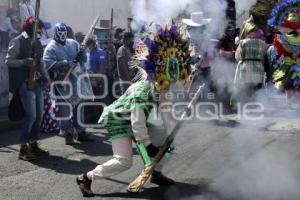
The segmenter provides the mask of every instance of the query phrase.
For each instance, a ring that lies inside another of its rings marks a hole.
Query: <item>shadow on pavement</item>
[[[19,135],[18,130],[12,130],[14,131],[9,131],[0,133],[0,148],[5,147],[12,145],[19,144]],[[51,137],[57,135],[41,133],[40,135],[40,139],[43,139]]]
[[[72,147],[78,150],[82,151],[83,154],[90,156],[111,156],[113,155],[111,143],[109,136],[100,136],[99,133],[93,132],[93,134],[89,134],[89,138],[90,137],[95,140],[92,142],[85,142],[77,143],[74,145],[72,145]],[[135,148],[133,148],[133,155],[137,155],[138,154]],[[133,146],[134,147],[135,147],[134,143]]]
[[[43,168],[50,169],[56,172],[66,174],[77,175],[90,170],[94,169],[97,165],[102,164],[92,161],[88,157],[108,156],[107,160],[110,159],[113,154],[111,145],[107,137],[103,137],[92,134],[90,136],[96,141],[90,142],[77,143],[71,147],[75,148],[67,155],[52,155],[50,149],[50,156],[42,158],[32,162],[32,164],[36,165]],[[135,150],[132,151],[136,154]]]
[[[40,167],[53,170],[59,173],[77,175],[87,171],[87,170],[91,170],[95,168],[99,164],[85,157],[89,156],[93,157],[102,156],[112,156],[112,148],[110,143],[103,141],[107,141],[107,138],[94,135],[95,134],[90,134],[90,137],[94,139],[94,142],[85,142],[77,143],[71,147],[75,148],[67,155],[63,154],[61,156],[57,155],[52,155],[50,149],[50,156],[42,158],[32,162],[32,164],[36,165]],[[66,144],[61,144],[64,145]]]
[[[241,124],[235,120],[214,120],[213,123],[215,125],[225,127],[231,128],[235,128],[239,126]]]
[[[45,157],[45,158],[33,161],[31,161],[31,163],[42,168],[50,169],[58,173],[66,174],[77,175],[95,168],[98,164],[98,163],[92,161],[87,159],[77,160],[70,160],[66,158],[59,156],[50,155],[49,157]]]
[[[190,182],[196,182],[194,183],[190,183],[176,182],[175,186],[167,187],[158,187],[144,188],[141,192],[137,193],[132,193],[124,192],[105,194],[96,194],[96,196],[104,198],[110,198],[133,199],[138,199],[161,200],[174,200],[188,198],[194,199],[191,197],[195,196],[210,197],[206,199],[221,200],[221,197],[217,193],[212,191],[210,187],[210,181],[205,179],[195,181],[187,181]],[[113,180],[111,181],[118,182],[124,184],[123,182]],[[199,198],[194,198],[197,199]]]
[[[95,141],[91,142],[82,142],[72,145],[73,148],[77,150],[82,151],[82,154],[94,157],[99,156],[111,156],[112,154],[112,148],[110,140],[109,142],[109,137],[97,135],[97,133],[93,133],[95,134],[89,134],[89,137],[93,139]]]

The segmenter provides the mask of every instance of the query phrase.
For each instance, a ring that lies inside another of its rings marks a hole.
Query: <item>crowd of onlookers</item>
[[[1,22],[0,23],[0,43],[1,51],[6,51],[8,47],[8,44],[10,40],[10,38],[19,33],[19,29],[17,29],[16,25],[13,24],[18,22],[17,11],[11,8],[7,10],[6,18]]]
[[[62,23],[58,23],[54,25],[54,36],[50,38],[47,33],[47,29],[51,28],[51,24],[39,20],[37,23],[37,30],[34,32],[35,21],[34,16],[34,10],[30,3],[30,0],[25,0],[20,4],[19,13],[13,9],[8,9],[6,19],[0,24],[1,44],[1,50],[7,53],[5,64],[8,66],[9,78],[9,91],[13,94],[9,109],[11,120],[22,120],[20,131],[20,144],[19,159],[28,160],[36,159],[39,156],[50,154],[38,145],[39,135],[40,132],[59,132],[65,136],[65,144],[70,145],[75,144],[75,140],[82,142],[92,142],[93,140],[79,124],[76,113],[78,106],[74,103],[71,107],[58,105],[69,102],[64,98],[54,99],[50,91],[51,82],[59,80],[54,76],[64,74],[75,65],[79,65],[87,70],[89,74],[101,74],[108,77],[108,95],[102,99],[97,99],[94,101],[104,103],[108,106],[116,97],[112,91],[112,86],[114,81],[122,79],[123,81],[130,80],[129,66],[133,51],[133,47],[134,35],[130,32],[125,32],[125,29],[117,28],[113,31],[113,40],[108,40],[104,48],[100,48],[96,37],[86,37],[80,32],[74,34],[72,28]],[[103,108],[97,106],[83,109],[80,114],[84,117],[82,123],[96,123],[101,113]],[[103,80],[98,78],[91,78],[91,85],[94,95],[102,95],[104,91]],[[118,95],[124,93],[129,84],[121,84],[118,88]],[[30,88],[28,84],[32,82],[30,75],[35,67],[35,71],[34,87]],[[55,95],[63,95],[57,93],[59,89],[55,88]],[[36,35],[37,40],[33,41],[34,35]],[[67,117],[73,112],[73,117]],[[54,117],[65,118],[60,120]]]
[[[20,33],[22,32],[21,28],[23,23],[27,18],[31,16],[34,17],[35,13],[35,10],[31,0],[20,0],[20,3],[18,9],[16,8],[8,8],[6,12],[6,17],[1,21],[0,22],[0,51],[5,52],[7,52],[9,41],[15,37]],[[43,46],[44,46],[48,43],[51,38],[49,36],[47,32],[47,30],[51,29],[51,23],[49,22],[44,21],[43,24],[44,22],[43,32],[41,40]],[[71,28],[68,36],[75,39],[80,43],[83,41],[84,35],[80,32],[74,33]]]
[[[8,8],[6,13],[6,17],[0,22],[0,50],[5,51],[6,51],[8,47],[9,41],[17,35],[21,31],[20,28],[20,24],[25,21],[28,17],[33,16],[35,12],[30,0],[22,0],[19,5],[19,9],[12,8]]]

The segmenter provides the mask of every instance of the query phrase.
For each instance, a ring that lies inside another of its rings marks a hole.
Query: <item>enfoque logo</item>
[[[224,104],[207,101],[202,102],[198,102],[191,106],[187,115],[183,116],[184,110],[191,104],[185,99],[190,99],[195,96],[195,93],[187,93],[183,91],[175,93],[170,92],[164,93],[164,97],[160,96],[156,97],[159,101],[163,100],[161,104],[150,103],[147,105],[153,109],[153,115],[151,115],[154,120],[162,120],[162,115],[167,114],[174,120],[182,120],[186,121],[190,120],[209,121],[218,119],[221,117],[226,117],[224,110]],[[77,93],[81,99],[90,100],[87,102],[81,102],[76,106],[77,120],[78,124],[82,127],[89,128],[101,128],[105,124],[105,120],[100,124],[89,124],[85,123],[84,108],[88,107],[92,107],[95,109],[102,109],[107,106],[105,103],[93,101],[105,98],[109,94],[108,89],[108,81],[107,77],[100,74],[92,74],[93,78],[98,78],[101,82],[103,90],[103,94],[99,94],[95,96],[85,96],[82,92],[80,87],[74,88],[72,84],[68,81],[56,81],[51,84],[51,95],[56,99],[64,99],[64,102],[56,102],[56,106],[67,106],[69,113],[62,117],[57,117],[51,111],[52,118],[55,120],[70,120],[73,116],[73,105],[67,101],[72,97],[75,88],[77,89]],[[236,115],[235,119],[252,120],[262,120],[264,117],[264,105],[256,102],[251,102],[244,104],[236,103]],[[129,84],[127,85],[133,84],[130,82],[117,81],[113,84],[112,93],[116,98],[120,98],[116,91],[119,89],[120,85]],[[69,87],[69,93],[63,96],[59,95],[55,95],[55,86],[60,86]],[[131,120],[127,116],[121,115],[116,111],[111,110],[111,113],[115,113],[113,118],[117,120]],[[80,82],[88,75],[83,75],[77,78],[77,85],[80,85]],[[213,93],[206,94],[208,100],[214,99],[214,94]],[[174,98],[178,102],[173,102]],[[129,113],[132,111],[123,111]],[[204,96],[204,93],[199,96]],[[179,99],[183,101],[178,101]]]

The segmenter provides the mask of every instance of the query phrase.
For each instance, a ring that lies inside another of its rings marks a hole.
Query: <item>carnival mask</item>
[[[67,38],[67,30],[66,25],[62,23],[59,23],[55,25],[54,38],[55,41],[63,45],[65,45]]]
[[[300,35],[298,34],[286,34],[284,35],[287,42],[292,45],[300,45]]]
[[[295,11],[288,13],[284,18],[282,25],[280,28],[281,33],[283,34],[287,42],[292,45],[300,45],[300,15],[299,11]]]

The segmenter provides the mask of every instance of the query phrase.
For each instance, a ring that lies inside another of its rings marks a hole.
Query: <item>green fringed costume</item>
[[[148,81],[140,81],[131,85],[127,91],[121,97],[108,107],[105,107],[101,117],[98,123],[104,125],[112,139],[127,137],[132,137],[133,135],[130,118],[131,111],[136,108],[143,109],[146,117],[148,117],[155,102],[154,99],[154,92],[150,85]]]

